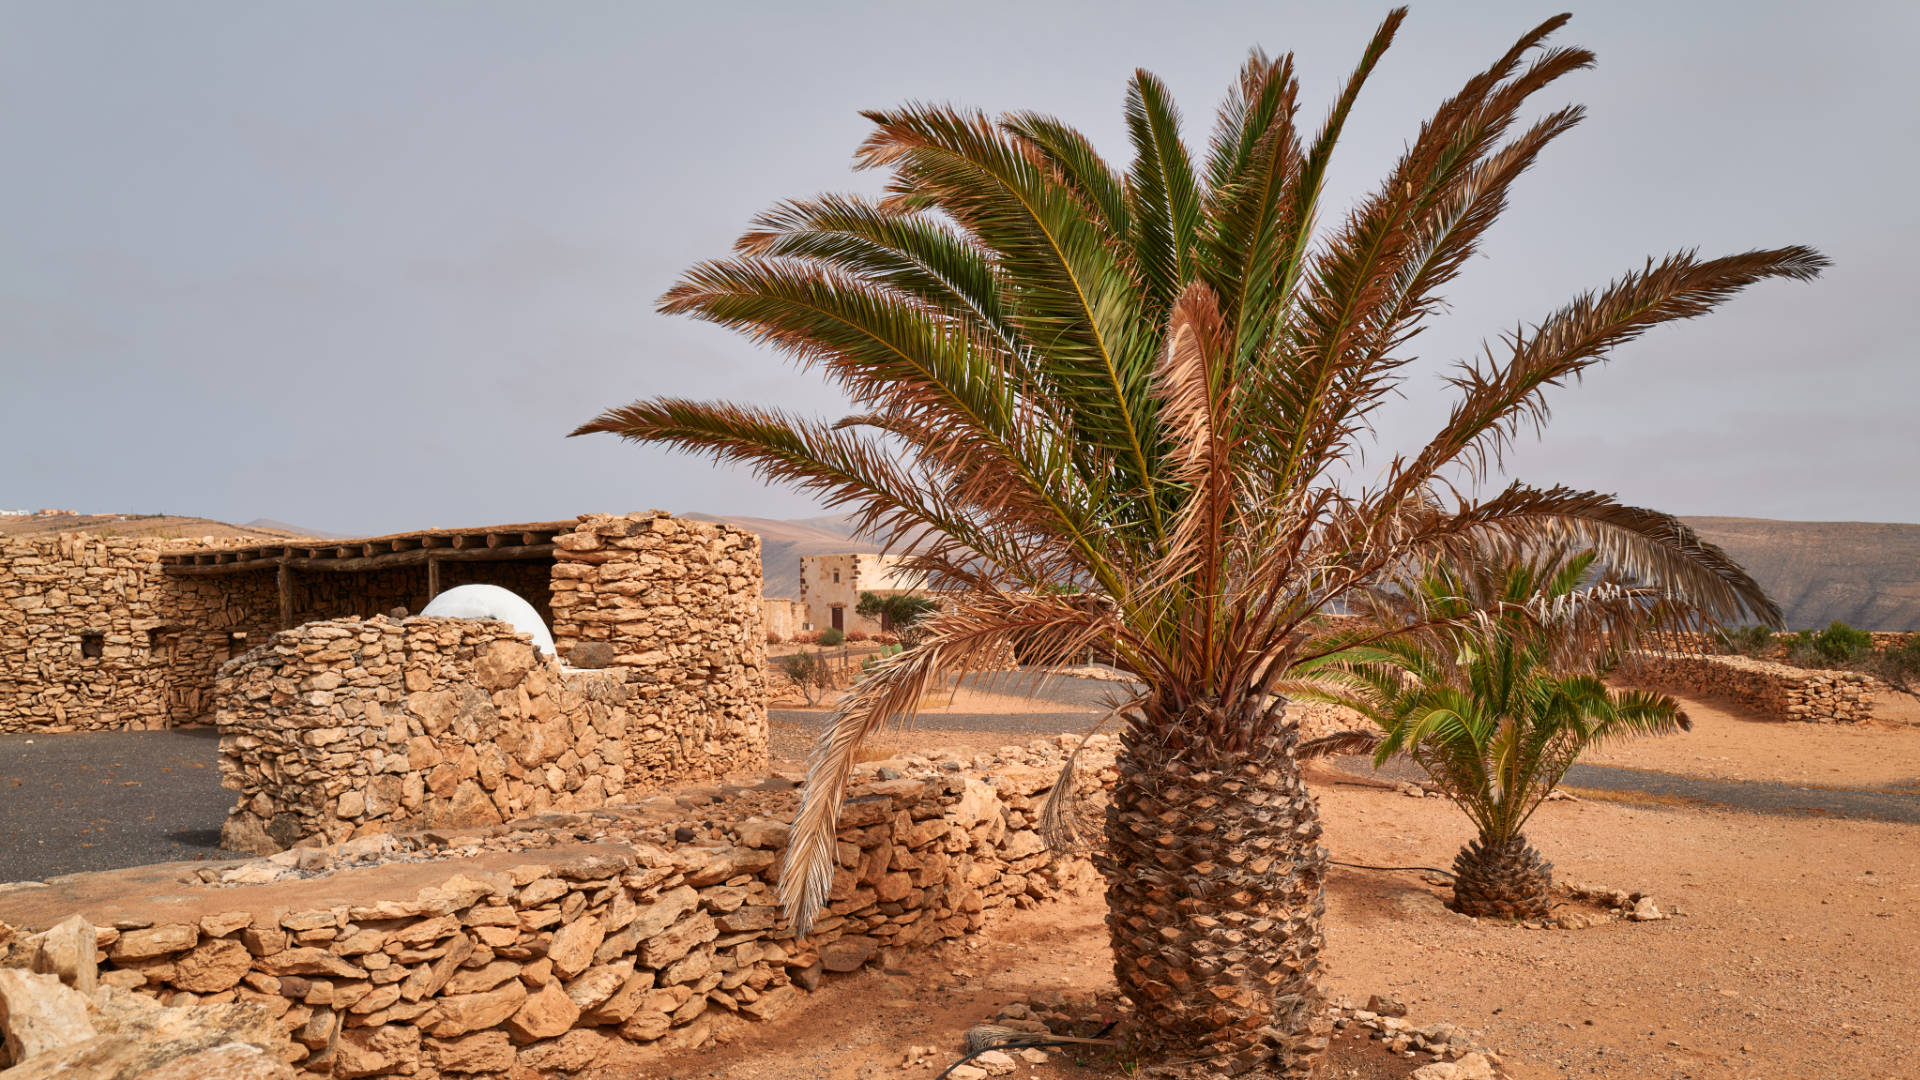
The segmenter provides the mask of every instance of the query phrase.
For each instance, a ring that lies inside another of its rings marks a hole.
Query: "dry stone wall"
[[[0,732],[150,729],[202,715],[217,664],[259,642],[278,620],[271,580],[265,592],[166,578],[158,567],[161,553],[187,545],[164,539],[60,534],[42,537],[0,538]]]
[[[632,805],[526,821],[463,834],[370,837],[198,873],[209,884],[79,911],[96,926],[100,983],[143,991],[172,1006],[256,1001],[291,1038],[296,1067],[316,1076],[492,1077],[565,1074],[588,1068],[667,1068],[667,1056],[700,1047],[730,1024],[769,1020],[802,1007],[824,975],[889,963],[892,952],[967,934],[1006,905],[1028,906],[1093,880],[1085,862],[1052,858],[1033,826],[1073,738],[1063,737],[983,755],[965,751],[862,765],[840,825],[837,868],[828,909],[807,940],[796,939],[777,905],[776,888],[795,800],[791,782],[775,779],[752,788],[696,788]],[[1115,778],[1112,740],[1097,736],[1077,763],[1076,781],[1093,817]],[[0,918],[19,922],[19,904],[45,911],[55,903],[40,889],[0,896]],[[396,896],[388,883],[399,873],[434,884]],[[289,884],[310,902],[288,905]]]
[[[1745,657],[1664,652],[1642,654],[1623,666],[1619,677],[1634,684],[1681,693],[1732,699],[1776,720],[1831,723],[1864,721],[1872,718],[1875,688],[1883,684],[1870,676],[1852,671],[1804,669]]]
[[[673,675],[644,667],[574,670],[547,656],[502,621],[375,617],[314,622],[274,635],[266,646],[225,667],[219,689],[223,783],[240,794],[222,834],[225,847],[267,853],[309,838],[330,842],[406,828],[489,825],[526,814],[587,809],[677,780],[709,778],[766,764],[765,714],[742,707],[728,714],[648,693]]]
[[[552,633],[560,656],[571,659],[582,645],[603,646],[605,664],[629,670],[630,708],[641,717],[683,718],[718,742],[765,745],[765,637],[761,621],[759,536],[729,525],[682,520],[654,511],[629,515],[582,515],[574,531],[557,536],[551,587]],[[687,741],[676,748],[689,761],[718,752]]]
[[[149,729],[196,721],[210,713],[217,668],[282,628],[278,581],[271,562],[255,570],[204,576],[164,573],[162,553],[249,544],[256,538],[179,540],[70,534],[0,538],[0,732]],[[760,714],[757,690],[763,653],[758,537],[728,526],[680,521],[652,512],[630,516],[588,515],[571,535],[562,563],[540,558],[440,562],[440,589],[475,583],[499,584],[527,600],[570,649],[575,642],[596,641],[616,650],[615,664],[650,671],[643,694],[659,713],[709,708],[718,723],[751,726]],[[397,566],[362,572],[293,572],[290,583],[291,623],[422,609],[430,596],[426,566]]]

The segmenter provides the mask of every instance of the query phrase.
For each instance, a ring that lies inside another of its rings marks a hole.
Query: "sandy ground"
[[[1564,878],[1648,891],[1675,919],[1641,924],[1618,922],[1584,931],[1534,931],[1455,916],[1419,874],[1335,868],[1329,880],[1325,969],[1329,992],[1359,1000],[1383,992],[1407,1001],[1416,1024],[1445,1020],[1483,1031],[1513,1078],[1574,1077],[1803,1080],[1818,1077],[1905,1079],[1920,1075],[1920,991],[1911,978],[1920,967],[1920,832],[1903,826],[1586,803],[1555,803],[1544,807],[1530,832]],[[1093,887],[1072,899],[1005,918],[975,940],[829,984],[805,1009],[774,1026],[736,1029],[729,1045],[671,1063],[679,1080],[819,1077],[840,1080],[931,1076],[955,1058],[959,1035],[1006,1003],[1044,990],[1095,991],[1111,987],[1100,894]],[[1332,857],[1353,863],[1444,865],[1469,828],[1446,803],[1344,782],[1338,773],[1315,774]],[[1093,1055],[1081,1067],[1063,1055],[1020,1076],[1124,1076],[1120,1063]],[[1403,1077],[1418,1063],[1338,1057],[1325,1076]],[[938,1047],[937,1067],[900,1067],[902,1053],[914,1044]]]
[[[1765,719],[1739,706],[1721,700],[1681,698],[1694,725],[1691,731],[1654,739],[1622,740],[1594,749],[1580,759],[1585,763],[1736,780],[1769,780],[1817,785],[1877,787],[1920,783],[1920,714],[1903,723],[1914,702],[1900,694],[1898,700],[1877,702],[1875,722],[1859,724],[1788,723]]]
[[[1483,1031],[1512,1077],[1704,1080],[1800,1080],[1833,1077],[1911,1080],[1920,1069],[1920,831],[1912,826],[1585,800],[1545,804],[1528,831],[1562,879],[1646,892],[1675,918],[1653,923],[1616,922],[1583,931],[1537,931],[1467,919],[1444,909],[1445,892],[1416,873],[1334,868],[1329,880],[1325,973],[1329,992],[1362,1001],[1377,992],[1409,1002],[1415,1024],[1447,1021]],[[1006,1003],[1043,990],[1096,991],[1112,988],[1099,890],[1091,885],[1078,897],[1006,918],[973,941],[830,984],[808,1009],[771,1028],[739,1029],[734,1043],[671,1065],[680,1079],[753,1080],[803,1076],[843,1080],[932,1076],[956,1058],[959,1035]],[[1690,702],[1697,730],[1685,735],[1624,745],[1592,760],[1692,775],[1861,785],[1890,784],[1920,776],[1920,732],[1893,723],[1850,728],[1761,722],[1709,703]],[[1311,774],[1334,860],[1366,864],[1446,866],[1471,826],[1442,799],[1410,799],[1317,765]],[[1387,1058],[1375,1045],[1338,1039],[1323,1076],[1399,1080],[1420,1063]],[[948,731],[925,725],[876,739],[872,756],[930,746],[993,747],[1012,740],[999,733]],[[1127,1070],[1111,1057],[1056,1055],[1044,1066],[1020,1065],[1017,1076],[1121,1076]],[[903,1050],[915,1044],[940,1048],[931,1066],[900,1066]]]

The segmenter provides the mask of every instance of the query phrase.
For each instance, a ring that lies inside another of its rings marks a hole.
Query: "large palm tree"
[[[1522,830],[1585,749],[1609,738],[1666,734],[1692,726],[1675,699],[1652,691],[1608,688],[1602,678],[1645,633],[1689,624],[1697,613],[1656,590],[1623,586],[1595,575],[1596,553],[1554,548],[1519,559],[1488,559],[1436,567],[1399,590],[1382,590],[1373,620],[1387,625],[1425,625],[1431,629],[1391,637],[1329,658],[1329,666],[1354,677],[1370,692],[1347,700],[1380,725],[1376,765],[1402,752],[1421,767],[1476,826],[1477,836],[1455,856],[1454,907],[1467,915],[1525,919],[1547,916],[1551,907],[1552,868],[1528,842]]]
[[[1407,348],[1504,207],[1510,186],[1582,113],[1572,106],[1520,124],[1530,96],[1593,60],[1587,51],[1544,44],[1565,17],[1541,24],[1439,106],[1377,189],[1329,225],[1319,206],[1328,163],[1357,95],[1402,24],[1397,10],[1379,28],[1321,124],[1302,128],[1293,58],[1253,54],[1230,89],[1203,154],[1191,154],[1164,84],[1142,70],[1125,90],[1132,163],[1116,169],[1076,130],[1049,116],[918,105],[867,113],[874,126],[855,160],[889,175],[885,197],[829,196],[777,204],[738,241],[736,256],[692,268],[660,306],[734,328],[822,372],[863,410],[835,424],[742,405],[658,398],[611,410],[579,429],[706,452],[853,509],[863,530],[911,556],[947,599],[920,646],[875,667],[839,704],[811,768],[780,887],[795,925],[804,931],[824,906],[834,873],[834,827],[859,742],[888,719],[910,717],[931,680],[1012,645],[1028,661],[1066,660],[1096,649],[1148,688],[1123,721],[1121,764],[1102,849],[1116,977],[1141,1016],[1144,1043],[1236,1071],[1264,1062],[1301,1070],[1324,1043],[1311,1037],[1325,864],[1315,806],[1298,773],[1287,673],[1316,654],[1315,618],[1387,571],[1461,546],[1575,538],[1620,567],[1694,596],[1716,612],[1776,620],[1776,610],[1743,571],[1674,518],[1566,487],[1477,486],[1521,427],[1545,419],[1543,396],[1657,323],[1699,315],[1765,277],[1813,278],[1826,261],[1807,247],[1664,257],[1507,335],[1447,378],[1455,400],[1448,422],[1417,451],[1382,462],[1370,482],[1352,480],[1374,413],[1414,356]]]

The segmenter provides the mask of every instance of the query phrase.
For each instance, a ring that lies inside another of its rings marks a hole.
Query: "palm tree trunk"
[[[1463,848],[1455,857],[1454,908],[1464,914],[1479,917],[1530,919],[1545,917],[1551,910],[1552,864],[1544,860],[1520,833],[1505,839],[1484,834]]]
[[[1105,849],[1097,861],[1107,880],[1108,922],[1118,985],[1137,1008],[1143,1050],[1171,1060],[1206,1061],[1211,1068],[1233,1074],[1266,1067],[1286,1076],[1305,1076],[1327,1041],[1313,1030],[1321,1000],[1315,977],[1323,936],[1325,850],[1317,846],[1322,827],[1295,760],[1296,730],[1288,724],[1245,751],[1203,745],[1170,751],[1159,734],[1131,731],[1123,739],[1118,781],[1108,811]]]

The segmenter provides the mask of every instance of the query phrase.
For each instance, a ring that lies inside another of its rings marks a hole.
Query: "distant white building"
[[[32,511],[24,509],[0,509],[0,517],[22,517],[31,516]]]
[[[873,634],[885,629],[878,620],[858,615],[856,609],[862,592],[872,592],[885,595],[924,591],[924,576],[907,569],[902,556],[865,553],[843,553],[803,556],[801,560],[800,604],[804,607],[810,630],[833,628],[848,631],[858,630]]]

